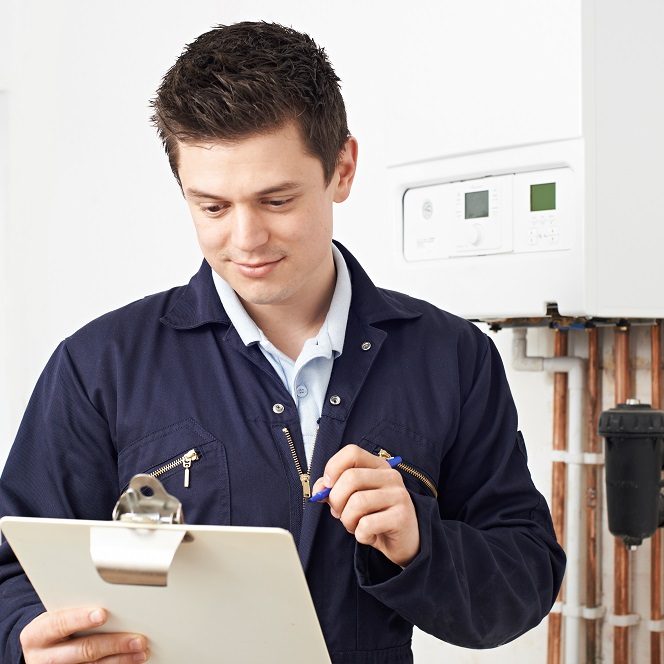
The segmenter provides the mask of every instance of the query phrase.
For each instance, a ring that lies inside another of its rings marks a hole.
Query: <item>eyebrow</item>
[[[286,181],[256,192],[254,195],[258,197],[262,197],[279,192],[296,189],[301,187],[300,183],[293,181]],[[193,188],[187,188],[185,191],[186,195],[199,198],[216,199],[225,198],[216,194],[206,192]]]

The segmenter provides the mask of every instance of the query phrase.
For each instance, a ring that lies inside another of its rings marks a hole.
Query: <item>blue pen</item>
[[[323,500],[328,497],[331,491],[331,488],[325,488],[315,494],[309,498],[309,502],[319,502]],[[399,465],[402,461],[402,457],[398,456],[394,456],[387,459],[386,460],[392,469]]]

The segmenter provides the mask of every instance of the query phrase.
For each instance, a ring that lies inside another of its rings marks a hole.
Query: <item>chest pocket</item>
[[[385,457],[400,456],[404,460],[397,467],[403,476],[406,487],[413,492],[431,496],[437,499],[439,490],[437,483],[439,463],[439,459],[434,446],[432,442],[404,426],[389,422],[381,422],[368,434],[361,441],[360,446],[373,454]]]
[[[181,501],[185,522],[208,525],[230,525],[230,496],[229,477],[226,454],[223,444],[191,418],[157,430],[133,442],[121,451],[118,458],[119,479],[120,483],[119,494],[125,490],[130,480],[135,474],[144,473],[157,477],[167,491]]]

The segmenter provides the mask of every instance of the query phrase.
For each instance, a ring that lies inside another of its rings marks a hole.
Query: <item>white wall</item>
[[[7,364],[10,346],[8,320],[6,307],[8,302],[7,279],[7,260],[9,249],[7,240],[8,220],[8,189],[9,167],[8,142],[9,128],[7,82],[9,66],[9,36],[10,28],[8,4],[0,4],[0,468],[4,462],[9,440],[13,434],[12,417],[12,406],[10,400],[10,383]]]
[[[8,363],[12,430],[18,426],[18,419],[41,368],[59,340],[94,317],[145,295],[186,281],[199,264],[199,253],[183,204],[153,131],[148,127],[148,102],[163,74],[187,42],[219,19],[218,2],[198,2],[194,13],[183,3],[133,2],[109,3],[77,1],[53,2],[31,0],[10,3],[13,46],[8,80],[11,130],[10,138],[9,217],[3,251],[11,285],[5,309],[11,326]]]
[[[201,261],[190,220],[153,129],[148,126],[148,102],[164,73],[187,42],[215,24],[247,19],[275,20],[309,32],[326,49],[342,80],[351,130],[361,142],[359,171],[351,200],[336,209],[336,236],[353,250],[380,285],[389,279],[389,267],[380,251],[391,209],[384,194],[391,135],[397,147],[407,145],[407,132],[394,137],[394,127],[387,125],[400,116],[402,78],[394,78],[381,62],[382,57],[399,57],[418,45],[419,27],[432,16],[452,35],[455,22],[476,20],[483,30],[505,28],[509,43],[524,37],[518,25],[500,26],[501,12],[494,0],[448,0],[404,4],[342,0],[330,3],[291,0],[243,2],[154,0],[105,2],[84,0],[11,0],[0,5],[0,54],[11,43],[11,58],[0,57],[0,88],[8,88],[10,133],[7,219],[0,231],[0,255],[9,280],[1,300],[0,347],[5,351],[0,384],[0,464],[4,459],[37,376],[58,341],[94,317],[144,295],[186,282]],[[547,497],[550,489],[551,378],[540,374],[516,375],[508,370],[529,450],[533,479]],[[442,644],[422,634],[416,634],[416,657],[419,662],[444,661],[467,664],[509,658],[516,664],[546,661],[546,628],[544,624],[499,651],[471,652]],[[510,114],[506,105],[500,112],[503,143],[518,124],[527,121],[534,137],[539,138],[535,110]],[[547,135],[568,135],[577,125],[573,107],[560,116],[544,115]],[[544,0],[509,0],[516,11],[535,6],[545,26],[555,4],[568,13],[576,2],[549,3]],[[531,353],[551,354],[551,337],[543,330],[531,334]],[[496,55],[483,52],[480,39],[471,47],[474,68]],[[494,337],[508,364],[510,333],[503,331]],[[449,66],[458,73],[468,58],[461,57]],[[403,105],[416,114],[417,105],[410,97]],[[455,140],[457,129],[441,125],[451,139]]]

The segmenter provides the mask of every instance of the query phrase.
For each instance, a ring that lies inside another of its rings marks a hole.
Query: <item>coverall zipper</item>
[[[303,507],[311,494],[310,474],[303,471],[295,446],[291,433],[287,427],[283,427],[282,430],[285,436],[302,486],[303,502]],[[313,447],[315,448],[318,432],[318,428],[317,428]],[[313,448],[312,450],[312,458],[313,456]]]

